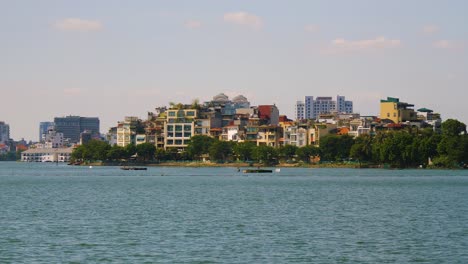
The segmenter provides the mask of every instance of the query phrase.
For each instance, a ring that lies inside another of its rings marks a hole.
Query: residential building
[[[183,108],[179,109],[175,108],[170,108],[172,109],[167,110],[167,114],[164,131],[166,131],[165,144],[165,149],[172,148],[176,148],[180,150],[185,149],[190,141],[190,139],[195,133],[195,120],[198,115],[198,110],[193,108]]]
[[[137,129],[137,124],[140,120],[136,117],[128,116],[130,117],[125,117],[124,121],[122,122],[118,122],[117,127],[117,145],[123,147],[124,147],[130,144],[136,144],[135,139],[137,132],[136,127]]]
[[[308,131],[307,126],[303,126],[293,125],[292,126],[288,126],[284,131],[284,144],[287,145],[291,145],[299,147],[303,147],[307,145],[308,145],[308,135],[307,137]]]
[[[274,147],[278,147],[279,145],[280,139],[282,136],[282,130],[280,126],[274,125],[263,125],[259,127],[258,126],[257,141],[257,146],[264,145]]]
[[[68,117],[58,117],[54,118],[55,128],[57,132],[63,133],[65,139],[69,139],[71,143],[78,143],[80,140],[80,134],[86,130],[90,131],[94,135],[100,136],[100,125],[99,118],[95,117],[66,116]]]
[[[391,120],[393,123],[397,124],[408,121],[417,121],[417,115],[413,108],[411,108],[415,105],[403,102],[400,102],[399,98],[387,97],[387,99],[382,99],[380,102],[380,117],[382,120],[385,119]]]
[[[305,105],[304,101],[297,101],[295,107],[295,114],[296,120],[301,120],[306,119],[305,114]],[[309,111],[310,113],[310,110]]]
[[[315,119],[321,114],[327,114],[335,112],[340,113],[353,113],[353,101],[346,101],[345,96],[338,95],[335,100],[331,97],[316,97],[315,100],[313,96],[305,96],[305,101],[297,101],[295,108],[296,120],[309,119]]]
[[[316,124],[314,125],[308,129],[308,139],[309,145],[319,146],[321,137],[325,136],[331,133],[331,131],[338,129],[336,124]]]
[[[50,122],[46,121],[47,122],[40,122],[39,127],[39,142],[44,142],[45,135],[49,133],[47,132],[51,129],[55,129],[55,125],[54,122]]]
[[[0,143],[4,143],[5,144],[10,141],[10,129],[9,125],[4,122],[5,121],[0,121]]]
[[[43,143],[43,147],[46,148],[63,148],[64,146],[64,134],[56,131],[52,128],[50,128],[47,133],[47,134],[44,135]]]
[[[260,105],[257,107],[258,111],[257,114],[260,120],[260,124],[265,125],[275,125],[275,126],[279,124],[279,109],[275,106],[277,105]]]
[[[222,131],[221,140],[226,141],[239,141],[240,139],[239,133],[240,129],[239,125],[237,125],[231,124],[233,125],[229,125],[222,128],[223,129]]]
[[[117,145],[117,127],[111,127],[106,135],[106,140],[111,146],[116,145]]]
[[[144,134],[137,134],[135,137],[135,145],[139,145],[145,143],[147,143],[147,136]]]

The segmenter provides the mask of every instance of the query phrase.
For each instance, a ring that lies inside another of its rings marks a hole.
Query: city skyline
[[[241,94],[245,95],[253,105],[276,104],[283,115],[293,118],[295,102],[308,95],[321,96],[333,96],[339,94],[354,102],[354,110],[364,115],[377,115],[379,111],[379,100],[391,96],[439,112],[443,118],[455,118],[468,124],[468,106],[465,102],[468,79],[468,30],[463,26],[468,22],[464,12],[468,6],[465,1],[394,1],[390,3],[367,1],[297,1],[293,3],[282,1],[237,1],[233,3],[214,1],[181,2],[143,1],[137,3],[106,1],[82,1],[78,3],[47,1],[35,2],[31,1],[15,2],[3,3],[0,13],[0,28],[3,33],[0,49],[1,90],[0,119],[10,125],[11,138],[33,140],[37,137],[39,121],[52,121],[54,117],[73,115],[100,117],[102,133],[126,116],[137,116],[143,118],[156,107],[166,105],[171,101],[188,103],[197,98],[205,102],[222,91],[231,97]]]

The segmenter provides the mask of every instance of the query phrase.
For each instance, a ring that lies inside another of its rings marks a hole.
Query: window
[[[394,117],[398,116],[397,115],[394,111],[393,116]]]
[[[191,117],[195,116],[195,112],[193,111],[187,111],[187,116],[191,116]]]
[[[390,113],[387,113],[387,117],[390,117]]]
[[[175,111],[169,111],[168,114],[168,116],[173,117],[176,115]]]
[[[175,145],[182,145],[182,142],[184,141],[180,140],[175,140]]]

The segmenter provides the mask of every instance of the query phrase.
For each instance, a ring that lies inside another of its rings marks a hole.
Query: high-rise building
[[[297,101],[295,108],[295,114],[297,120],[306,119],[315,119],[321,114],[326,114],[334,112],[341,113],[353,113],[353,101],[345,101],[345,96],[340,96],[338,95],[334,101],[332,97],[316,97],[315,100],[313,96],[305,96],[305,101]]]
[[[45,137],[48,133],[48,130],[54,127],[54,122],[40,122],[39,127],[39,142],[43,142]]]
[[[5,143],[9,141],[10,137],[10,130],[9,125],[2,121],[0,121],[0,143]]]
[[[100,134],[100,125],[99,118],[95,117],[66,116],[68,117],[58,117],[54,118],[55,128],[57,132],[63,133],[65,139],[69,139],[71,143],[78,143],[80,140],[80,134],[87,130],[91,133],[96,136]]]

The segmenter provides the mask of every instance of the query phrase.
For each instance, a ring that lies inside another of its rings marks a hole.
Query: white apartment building
[[[47,134],[44,134],[42,139],[44,148],[63,148],[64,144],[64,137],[63,133],[58,132],[54,130],[51,129],[47,131]]]
[[[165,148],[176,148],[181,149],[186,148],[191,138],[195,133],[195,119],[199,112],[195,109],[169,109],[167,112],[167,117],[164,130],[166,132],[165,143]]]
[[[138,123],[138,117],[125,117],[125,118],[124,122],[119,122],[117,126],[117,145],[123,147],[124,147],[130,144],[135,144],[135,139],[136,131],[134,131],[134,126],[137,121]]]
[[[345,96],[340,96],[338,95],[334,101],[332,97],[316,97],[315,100],[313,96],[305,96],[305,101],[297,101],[295,108],[296,120],[307,119],[315,119],[321,114],[326,114],[334,112],[341,113],[353,113],[353,101],[345,101]]]

